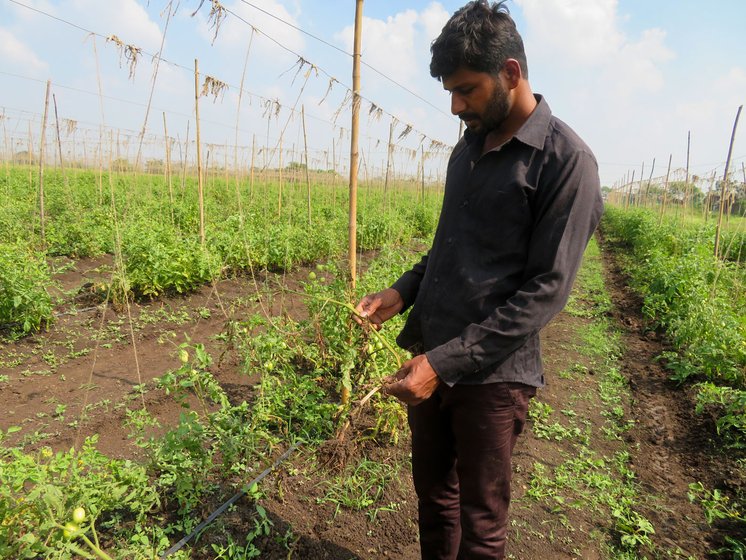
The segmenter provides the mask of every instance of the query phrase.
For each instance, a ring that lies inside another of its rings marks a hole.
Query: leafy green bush
[[[94,526],[106,531],[109,544],[117,546],[122,557],[144,558],[149,547],[141,546],[155,537],[155,547],[162,546],[163,531],[156,526],[133,539],[133,527],[141,527],[148,513],[159,505],[159,499],[143,468],[131,462],[111,459],[97,452],[94,438],[86,441],[81,450],[54,453],[47,447],[32,455],[14,448],[0,448],[0,522],[0,558],[23,558],[68,559],[93,556],[81,556],[79,546],[66,533],[65,523],[73,519],[74,509],[84,507],[88,521],[80,527],[86,532],[95,530]]]
[[[181,238],[172,227],[158,223],[135,222],[130,224],[122,236],[122,251],[129,287],[136,295],[153,297],[168,293],[186,293],[220,275],[220,261],[207,250],[202,248],[197,238]]]
[[[698,379],[709,383],[701,387],[719,386],[720,395],[740,394],[746,387],[746,295],[743,288],[746,275],[738,264],[714,258],[713,225],[686,225],[673,221],[659,222],[659,218],[649,211],[640,209],[626,211],[612,207],[607,209],[603,222],[603,230],[609,240],[619,243],[629,249],[627,263],[633,287],[644,296],[643,311],[658,327],[663,328],[675,348],[662,355],[676,380]],[[731,399],[714,398],[715,391],[703,389],[699,409],[720,407],[721,418],[718,424],[721,434],[739,442],[746,434],[746,411],[738,413]]]
[[[0,324],[16,332],[28,333],[37,330],[46,325],[52,320],[53,312],[51,298],[45,288],[51,281],[47,264],[42,256],[18,244],[8,244],[0,243]]]

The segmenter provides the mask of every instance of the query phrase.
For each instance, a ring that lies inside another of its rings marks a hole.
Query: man
[[[565,305],[585,247],[600,218],[602,207],[597,166],[593,153],[569,127],[553,116],[544,98],[531,92],[522,40],[504,4],[480,0],[470,2],[454,14],[432,45],[430,71],[451,95],[451,111],[465,122],[467,130],[452,152],[448,167],[442,212],[431,250],[389,289],[363,297],[356,310],[378,327],[392,316],[413,307],[397,342],[415,355],[387,383],[385,391],[406,403],[412,435],[413,478],[418,497],[420,538],[423,560],[504,558],[510,490],[512,450],[524,424],[529,400],[544,383],[538,333]]]

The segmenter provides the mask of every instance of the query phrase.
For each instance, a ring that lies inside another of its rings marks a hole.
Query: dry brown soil
[[[55,267],[69,266],[57,276],[60,316],[47,332],[4,344],[0,351],[0,397],[0,429],[22,426],[13,443],[24,442],[29,450],[45,445],[64,450],[80,443],[84,437],[98,433],[100,450],[110,456],[135,458],[139,455],[122,426],[127,404],[140,398],[165,427],[177,421],[180,405],[156,390],[140,394],[136,387],[179,365],[175,349],[186,338],[203,343],[216,359],[213,372],[234,400],[249,399],[256,376],[244,372],[239,359],[219,336],[233,318],[245,318],[255,313],[286,313],[298,319],[305,313],[302,300],[283,294],[282,285],[296,290],[307,269],[286,275],[265,274],[255,280],[246,277],[224,280],[188,296],[132,304],[128,310],[102,306],[90,292],[95,283],[108,274],[110,263],[106,258],[74,262],[56,261]],[[687,500],[688,485],[697,480],[712,488],[736,488],[745,478],[715,446],[711,420],[693,415],[692,395],[667,381],[667,375],[655,358],[663,348],[659,335],[648,331],[639,313],[640,303],[630,291],[614,260],[606,259],[607,284],[614,302],[613,321],[622,334],[625,352],[620,364],[632,394],[623,407],[636,426],[620,441],[610,441],[595,430],[589,445],[598,455],[609,456],[625,447],[630,451],[641,500],[636,508],[654,523],[656,546],[671,558],[704,558],[721,542],[726,529],[710,529],[705,523],[701,509]],[[333,560],[391,558],[406,560],[419,559],[416,524],[416,502],[408,470],[408,442],[405,435],[398,446],[357,448],[351,452],[402,466],[381,503],[389,507],[375,513],[336,510],[333,504],[318,503],[334,473],[319,463],[319,455],[302,448],[266,479],[263,504],[274,523],[273,537],[259,543],[268,559]],[[521,560],[606,559],[604,543],[609,541],[610,518],[592,510],[534,500],[525,495],[537,462],[551,468],[576,452],[569,442],[536,438],[529,426],[519,441],[514,458],[514,497],[509,548],[510,557]],[[557,411],[570,408],[593,427],[604,423],[592,362],[579,351],[578,331],[587,320],[563,313],[542,333],[548,384],[537,397]],[[250,529],[249,519],[253,506],[241,499],[236,509],[222,516],[218,522],[240,536]],[[580,366],[587,367],[584,374],[560,375]],[[288,535],[287,543],[276,543],[275,535]],[[208,546],[194,558],[210,558]],[[220,502],[205,505],[205,516]],[[213,540],[208,529],[202,542]]]

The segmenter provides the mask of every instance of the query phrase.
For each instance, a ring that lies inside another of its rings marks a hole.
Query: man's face
[[[478,72],[462,67],[443,79],[443,86],[451,95],[451,112],[460,118],[472,132],[479,134],[485,134],[500,127],[507,117],[510,111],[510,105],[508,95],[499,78],[483,72]]]

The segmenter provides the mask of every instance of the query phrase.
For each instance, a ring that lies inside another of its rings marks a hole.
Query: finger
[[[360,314],[364,317],[368,317],[374,314],[378,309],[381,305],[381,298],[373,296],[366,296],[361,302],[359,306],[360,308]]]

